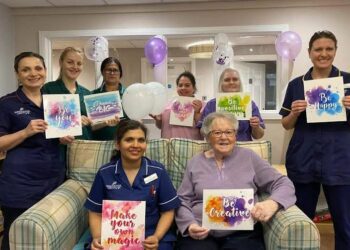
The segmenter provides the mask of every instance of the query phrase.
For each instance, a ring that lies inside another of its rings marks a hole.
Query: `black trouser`
[[[9,243],[9,235],[10,227],[14,220],[27,210],[28,209],[20,208],[14,208],[2,206],[1,209],[4,219],[4,231],[3,238],[1,246],[1,250],[10,250]]]

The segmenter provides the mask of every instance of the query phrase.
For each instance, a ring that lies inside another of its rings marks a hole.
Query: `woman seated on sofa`
[[[178,243],[180,249],[190,250],[197,249],[205,250],[226,249],[265,249],[262,231],[261,222],[268,222],[280,208],[286,209],[294,204],[296,200],[293,185],[287,177],[280,174],[264,160],[252,151],[248,149],[235,146],[238,127],[238,122],[232,113],[210,113],[203,122],[201,132],[210,145],[210,149],[193,157],[189,162],[181,185],[178,190],[178,194],[181,201],[181,205],[176,214],[176,223],[181,234]],[[255,204],[251,212],[254,219],[258,221],[255,225],[253,231],[218,231],[210,230],[201,226],[202,222],[203,189],[245,189],[253,188],[255,195]],[[266,192],[271,195],[265,201],[257,202],[257,192]]]
[[[89,221],[92,238],[91,250],[104,248],[101,245],[101,219],[102,201],[105,199],[146,201],[146,219],[144,249],[149,250],[157,249],[162,250],[168,250],[173,249],[173,244],[176,239],[174,234],[169,229],[174,219],[175,209],[179,207],[180,203],[175,190],[169,177],[164,167],[161,163],[151,160],[143,156],[146,149],[146,143],[147,129],[142,123],[132,120],[121,120],[118,125],[116,132],[115,145],[117,152],[116,157],[109,163],[101,167],[97,173],[85,206],[89,211]],[[106,187],[116,182],[122,186],[118,189],[107,189]],[[158,177],[153,180],[145,183],[145,177],[153,175]]]

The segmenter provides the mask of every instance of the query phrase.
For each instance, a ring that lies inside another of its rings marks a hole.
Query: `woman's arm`
[[[252,137],[255,139],[259,139],[263,137],[264,135],[264,127],[263,129],[260,125],[260,121],[259,117],[255,116],[254,116],[250,118],[249,123],[252,129]]]
[[[14,133],[6,135],[1,136],[0,139],[0,151],[7,151],[15,147],[21,143],[26,139],[38,133],[43,133],[47,127],[47,123],[43,120],[41,119],[37,119],[35,120],[31,120],[27,126],[26,128]]]
[[[158,246],[159,242],[164,236],[171,226],[174,219],[175,213],[174,209],[172,210],[166,211],[161,213],[160,218],[159,220],[154,234],[146,238],[143,244],[146,250],[150,249],[158,249]]]
[[[196,127],[197,122],[200,120],[201,116],[202,105],[202,101],[195,99],[192,103],[194,110],[194,123]]]
[[[103,214],[90,211],[88,212],[89,216],[89,224],[90,230],[92,237],[91,249],[93,250],[98,249],[103,249],[103,247],[101,244],[101,227],[102,215]]]
[[[283,127],[287,130],[292,129],[294,128],[298,118],[303,111],[305,111],[307,106],[307,102],[304,100],[297,100],[293,102],[291,106],[291,109],[290,113],[282,118],[282,123]]]

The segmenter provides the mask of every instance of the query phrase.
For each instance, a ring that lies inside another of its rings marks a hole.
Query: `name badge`
[[[144,178],[144,180],[145,184],[151,183],[150,182],[155,180],[159,178],[158,177],[156,173],[153,174]]]

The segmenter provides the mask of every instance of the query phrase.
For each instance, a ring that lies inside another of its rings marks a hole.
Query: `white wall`
[[[17,86],[17,82],[16,81],[13,67],[13,63],[15,54],[14,43],[15,45],[14,18],[11,13],[11,10],[4,5],[0,4],[0,32],[1,36],[0,43],[0,96],[4,95],[15,90]]]
[[[288,24],[291,30],[295,31],[302,37],[303,43],[302,52],[295,61],[292,77],[304,74],[311,65],[307,55],[308,40],[315,31],[326,29],[333,31],[339,40],[338,53],[334,64],[344,70],[349,70],[350,51],[347,47],[350,43],[349,15],[350,11],[350,2],[345,0],[293,1],[292,0],[276,1],[270,1],[212,2],[208,3],[172,4],[108,7],[96,8],[89,7],[85,8],[64,8],[56,9],[42,8],[40,12],[35,9],[19,9],[14,11],[16,34],[15,46],[16,52],[27,50],[33,50],[38,51],[38,31],[94,29],[133,28],[197,27],[263,25]],[[291,134],[284,131],[279,121],[269,119],[266,123],[267,128],[264,139],[272,141],[273,163],[283,163],[286,146]],[[136,68],[135,72],[140,70]]]

